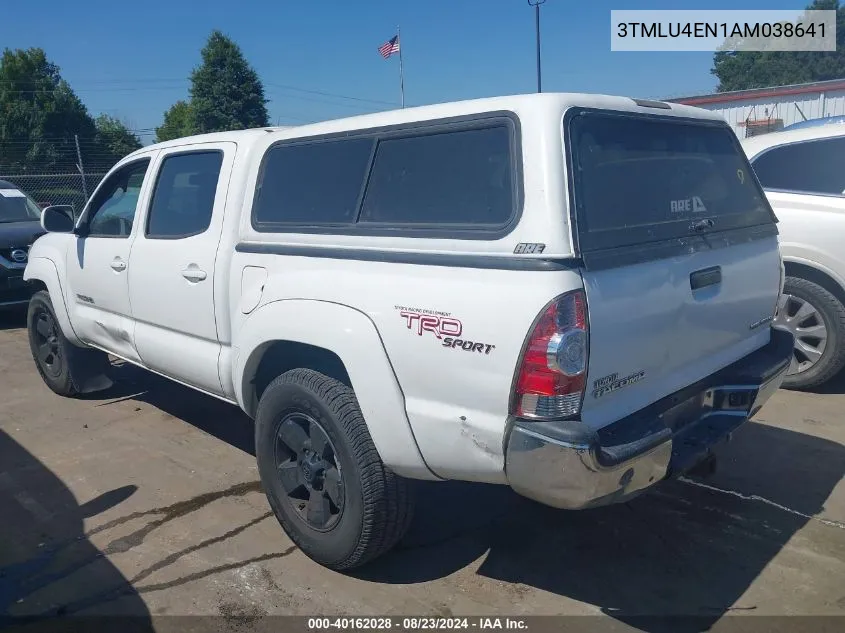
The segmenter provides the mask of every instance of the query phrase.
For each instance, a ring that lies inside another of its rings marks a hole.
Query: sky
[[[69,4],[65,0],[11,1],[0,20],[0,48],[42,47],[94,116],[103,112],[122,119],[150,143],[166,109],[188,95],[190,71],[200,62],[200,50],[212,29],[218,28],[235,40],[264,83],[272,124],[290,125],[399,107],[399,58],[382,59],[376,49],[401,29],[406,106],[537,90],[534,13],[525,0],[145,0],[138,2],[95,0]],[[543,91],[594,92],[648,98],[667,98],[713,92],[718,81],[710,74],[713,53],[610,52],[611,9],[802,9],[810,0],[692,0],[547,0],[541,10]]]

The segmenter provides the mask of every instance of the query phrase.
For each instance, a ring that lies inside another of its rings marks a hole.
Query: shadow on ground
[[[731,443],[719,448],[719,472],[705,481],[671,481],[627,504],[579,512],[558,511],[524,500],[504,487],[475,484],[414,482],[419,497],[415,522],[401,545],[392,553],[354,574],[369,582],[409,584],[432,581],[458,571],[479,558],[484,558],[477,574],[508,583],[517,601],[529,586],[597,606],[604,613],[640,629],[652,632],[705,630],[727,612],[754,611],[757,606],[740,601],[744,593],[792,536],[818,513],[845,472],[845,446],[808,435],[752,422],[739,429]],[[236,408],[132,367],[117,367],[115,388],[92,399],[101,407],[119,398],[143,401],[181,419],[247,453],[254,454],[252,422]],[[692,615],[698,618],[688,623],[660,618]]]
[[[0,625],[20,623],[35,615],[49,618],[62,615],[67,604],[91,592],[119,586],[126,587],[128,582],[118,569],[89,541],[84,532],[83,519],[93,517],[122,503],[136,491],[135,486],[124,486],[109,491],[81,505],[60,479],[6,433],[0,430],[0,574]],[[132,631],[153,631],[148,611],[138,593],[127,589],[118,601],[110,603],[104,611],[94,607],[83,614],[91,616],[106,615],[132,616],[124,621]]]
[[[737,602],[790,538],[811,519],[801,516],[818,514],[845,471],[845,447],[833,442],[753,422],[739,430],[730,444],[721,447],[718,473],[704,481],[671,481],[627,504],[579,512],[558,511],[529,502],[502,488],[462,484],[418,484],[423,492],[414,527],[405,540],[405,549],[366,568],[359,576],[375,582],[406,583],[424,582],[453,572],[484,555],[479,575],[512,583],[516,596],[525,585],[598,606],[604,613],[647,631],[704,630],[729,611],[755,611],[756,605]],[[661,620],[659,616],[696,616],[692,621]],[[701,484],[739,493],[747,498],[702,487]],[[751,496],[759,496],[783,507],[779,508]]]

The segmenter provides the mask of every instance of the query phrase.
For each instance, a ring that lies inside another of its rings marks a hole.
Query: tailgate
[[[590,350],[587,387],[582,408],[582,419],[595,428],[608,424],[715,372],[767,343],[780,283],[780,260],[774,216],[732,131],[722,122],[592,111],[567,114],[568,155],[579,251],[585,263],[582,273],[589,309]]]

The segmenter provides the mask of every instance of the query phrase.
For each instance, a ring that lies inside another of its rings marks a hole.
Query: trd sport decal
[[[495,349],[496,345],[460,338],[463,332],[463,325],[461,321],[451,316],[451,313],[417,308],[407,308],[403,306],[394,306],[404,320],[407,328],[419,336],[432,336],[441,341],[443,347],[488,355]]]

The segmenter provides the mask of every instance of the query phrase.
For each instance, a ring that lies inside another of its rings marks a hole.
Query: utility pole
[[[76,166],[80,174],[82,181],[82,188],[85,201],[87,202],[88,198],[87,186],[81,152],[78,137],[78,135],[74,135],[77,157],[78,162]]]
[[[547,0],[527,0],[528,4],[534,7],[535,13],[536,48],[536,61],[537,83],[537,92],[542,93],[541,72],[541,57],[540,34],[540,5],[544,4]]]

